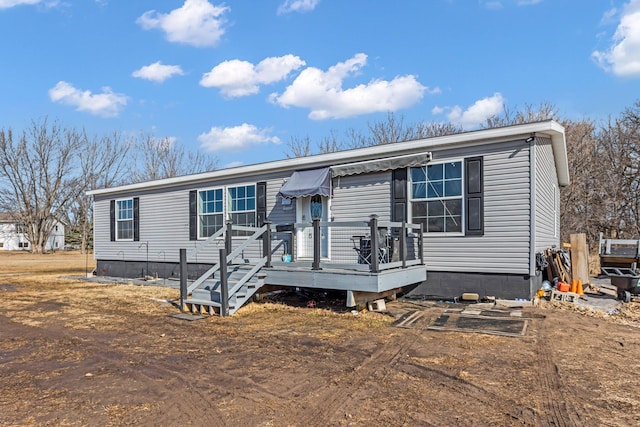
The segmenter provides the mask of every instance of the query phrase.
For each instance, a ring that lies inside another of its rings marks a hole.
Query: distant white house
[[[16,222],[12,215],[9,213],[0,212],[0,250],[31,250],[31,244],[23,228],[24,226]],[[64,224],[58,221],[55,226],[44,248],[46,251],[62,249],[65,244],[64,237],[65,235]]]

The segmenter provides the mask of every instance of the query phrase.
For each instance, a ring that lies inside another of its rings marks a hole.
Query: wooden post
[[[403,219],[399,238],[400,250],[400,256],[402,263],[402,268],[406,268],[407,266],[406,262],[407,254],[407,245],[406,247],[407,228],[406,223]]]
[[[230,221],[226,221],[225,226],[226,227],[225,234],[225,249],[227,254],[231,253],[232,251],[232,221],[228,220]]]
[[[219,249],[220,265],[220,304],[221,302],[220,311],[220,316],[224,317],[229,315],[229,294],[227,272],[227,265],[226,260],[227,256],[226,249]]]
[[[184,312],[184,306],[185,308],[184,302],[187,298],[187,264],[186,260],[187,258],[186,253],[186,249],[182,248],[179,251],[179,259],[180,267],[179,265],[180,277],[180,310]]]
[[[378,215],[374,214],[370,216],[370,232],[371,242],[370,271],[373,273],[379,273],[379,251],[378,228]]]
[[[321,252],[321,237],[320,222],[320,218],[313,218],[313,261],[312,270],[321,270],[320,266]]]
[[[271,254],[272,250],[271,245],[271,222],[267,220],[263,223],[267,227],[262,237],[263,241],[263,256],[268,257],[266,262],[265,267],[270,268],[271,266]]]
[[[571,278],[575,280],[581,280],[583,284],[589,283],[588,247],[586,241],[586,234],[582,233],[570,235],[571,252],[570,251],[571,259]]]

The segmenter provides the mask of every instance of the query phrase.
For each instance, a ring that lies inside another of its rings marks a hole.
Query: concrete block
[[[370,311],[381,312],[386,311],[386,307],[385,300],[383,299],[379,299],[368,303],[368,310]]]

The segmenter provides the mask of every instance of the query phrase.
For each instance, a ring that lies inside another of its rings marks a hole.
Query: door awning
[[[431,159],[431,151],[421,153],[383,158],[379,159],[344,164],[331,167],[331,171],[332,177],[336,177],[359,174],[377,172],[417,166],[425,166]]]
[[[330,196],[330,177],[329,168],[318,169],[299,171],[295,171],[284,185],[283,185],[278,194],[284,198],[292,198],[317,195]]]

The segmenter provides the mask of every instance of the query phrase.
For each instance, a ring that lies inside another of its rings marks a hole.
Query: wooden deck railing
[[[195,255],[205,246],[217,239],[224,238],[224,248],[219,250],[219,261],[193,282],[187,286],[188,255],[186,249],[180,249],[180,292],[181,306],[190,293],[220,270],[223,298],[224,302],[228,296],[229,290],[226,283],[227,275],[227,266],[246,249],[258,240],[262,240],[262,257],[255,262],[252,275],[263,267],[272,267],[272,257],[274,250],[272,237],[273,233],[290,233],[290,248],[296,248],[296,235],[299,230],[311,227],[313,231],[313,251],[311,270],[321,270],[323,265],[341,266],[378,273],[386,269],[405,268],[415,265],[424,265],[422,224],[413,224],[402,222],[379,221],[377,215],[372,215],[369,221],[325,222],[316,219],[310,223],[295,223],[274,225],[268,221],[261,227],[250,227],[234,225],[229,221],[221,230],[217,232],[200,247],[189,255]],[[322,238],[327,239],[328,251],[333,243],[344,253],[348,252],[351,256],[327,258],[322,257]],[[343,236],[350,235],[354,246],[348,247],[343,240],[331,238],[331,230]],[[241,244],[234,248],[233,232],[253,233],[242,240]],[[294,256],[295,251],[291,251],[293,264],[303,261]],[[235,285],[233,291],[245,282]]]

